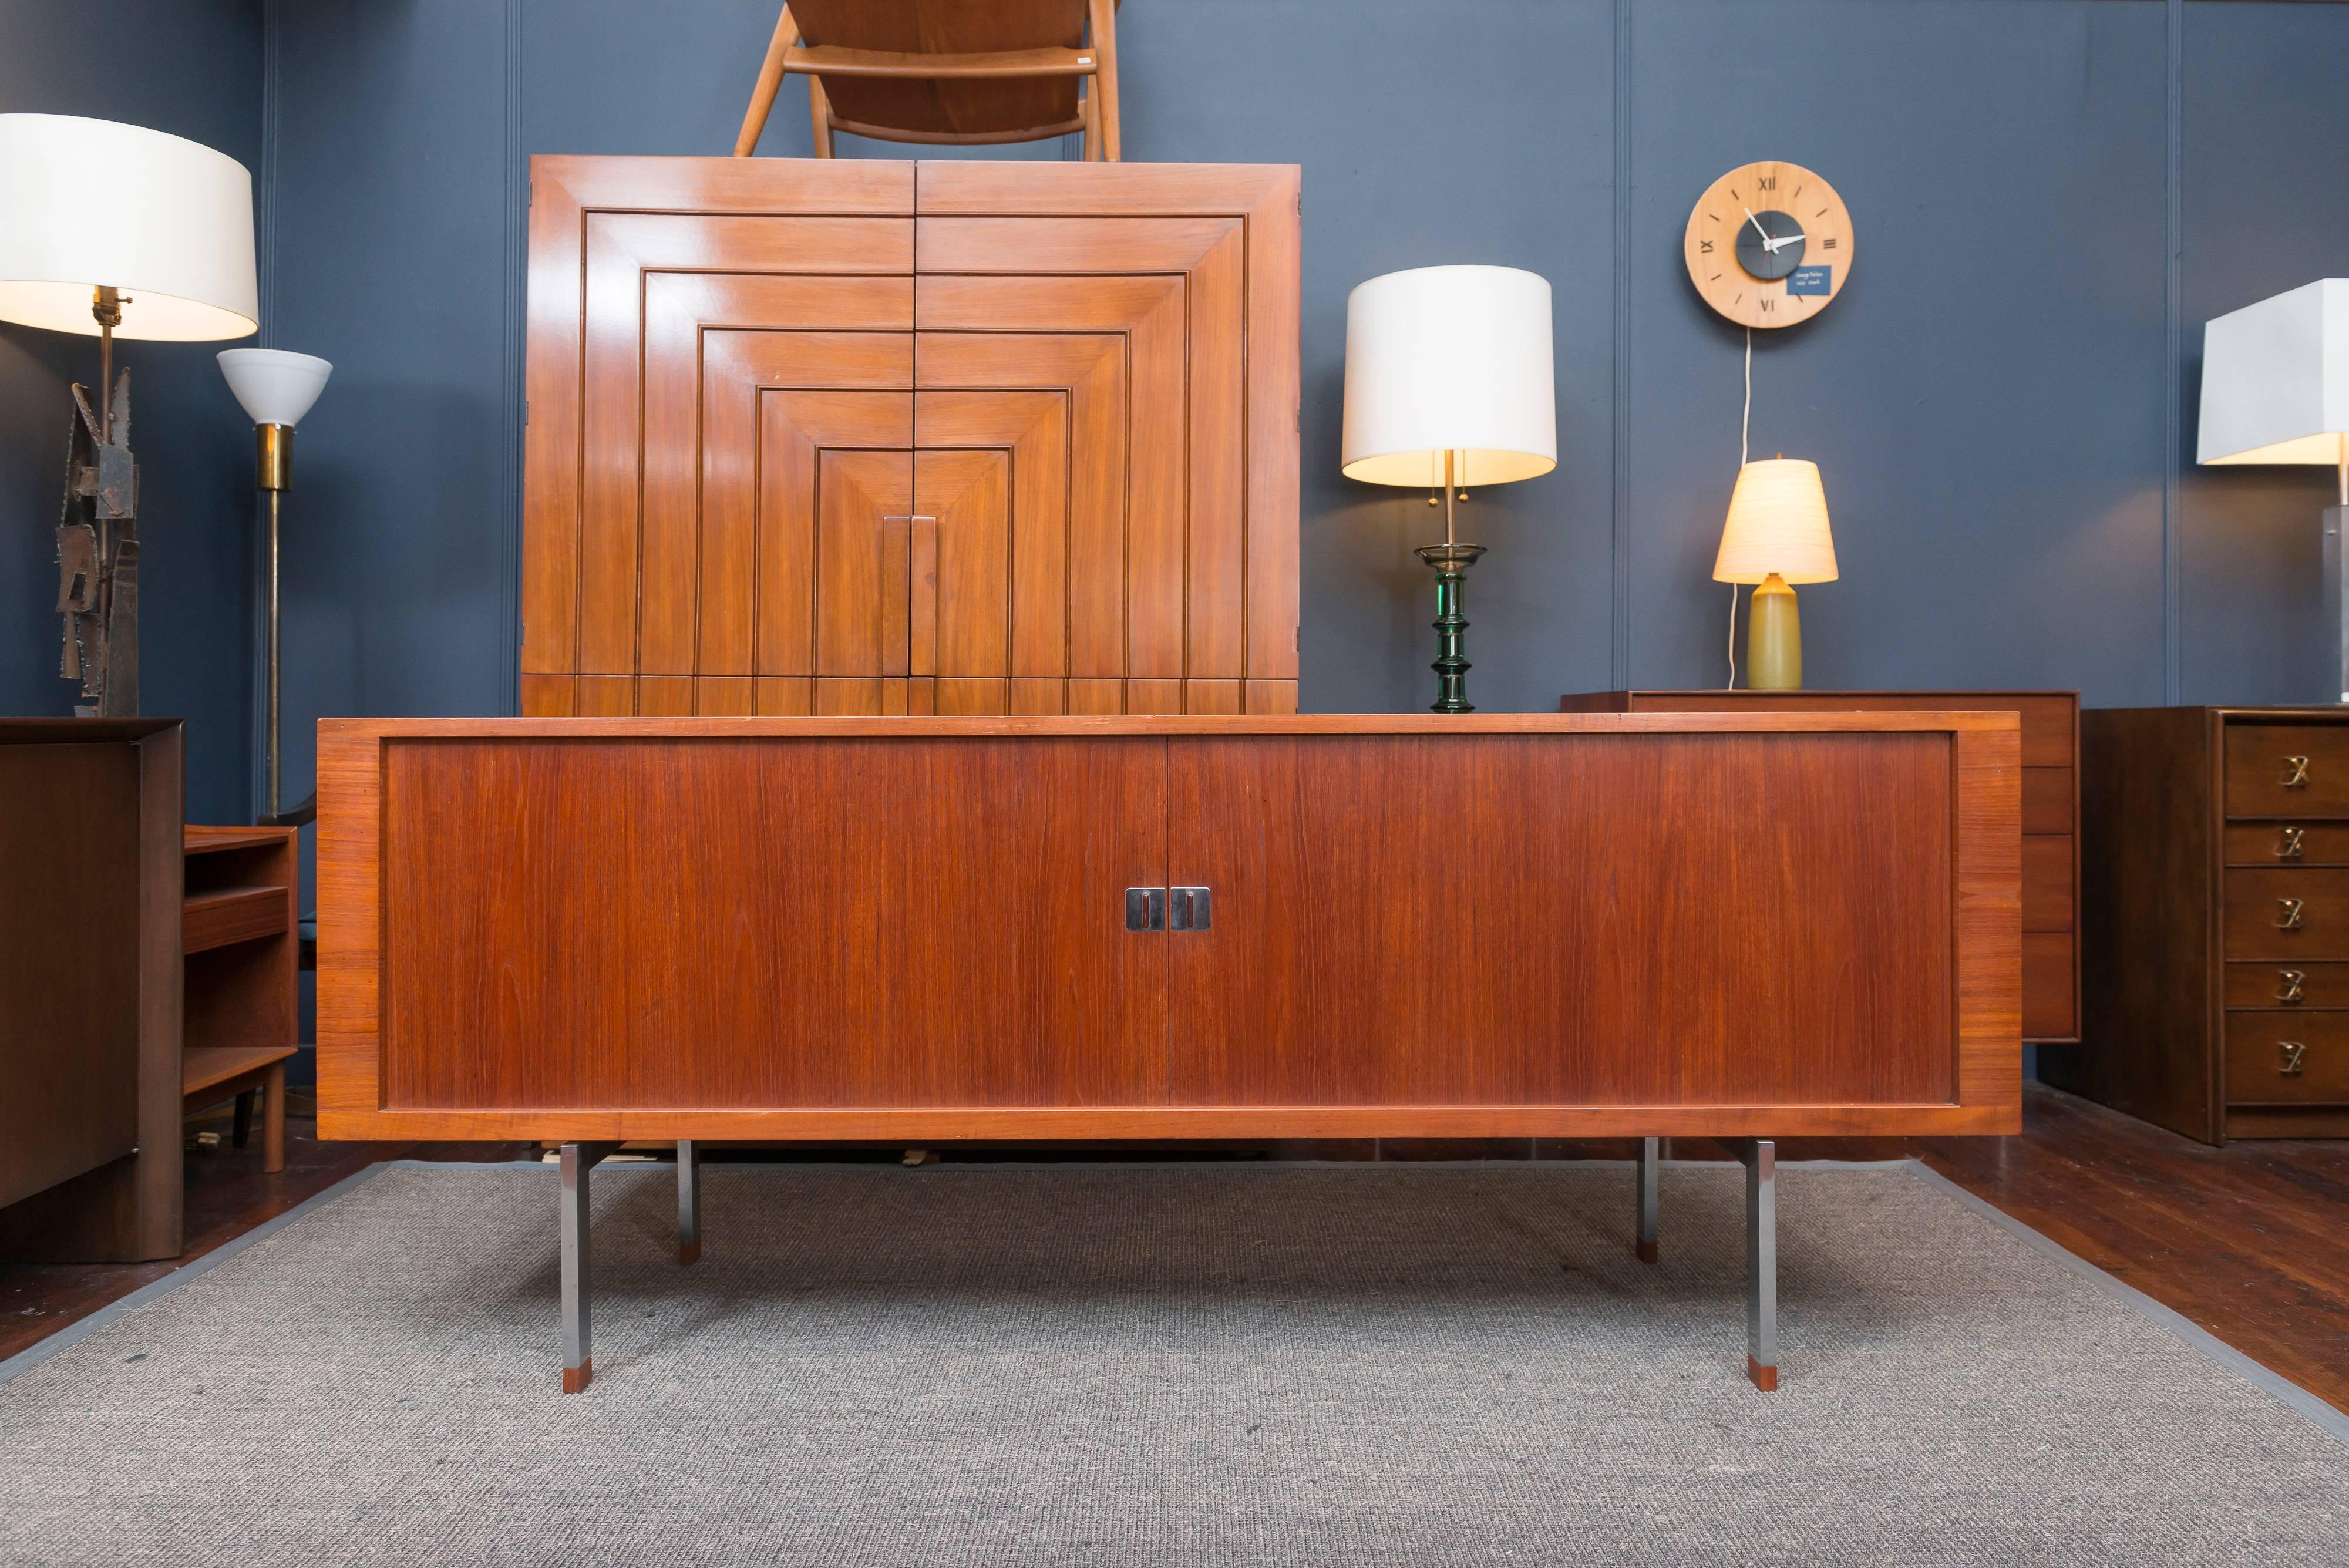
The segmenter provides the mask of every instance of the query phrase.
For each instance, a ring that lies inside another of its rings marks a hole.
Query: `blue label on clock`
[[[1786,293],[1791,296],[1827,296],[1833,293],[1831,265],[1800,266],[1788,275]]]

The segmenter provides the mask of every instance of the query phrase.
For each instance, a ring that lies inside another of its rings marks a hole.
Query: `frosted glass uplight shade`
[[[1715,581],[1758,585],[1775,572],[1791,586],[1835,580],[1838,575],[1819,471],[1813,462],[1780,458],[1750,462],[1743,466],[1734,488],[1713,576]]]
[[[0,114],[0,319],[94,337],[100,329],[91,312],[94,287],[113,286],[125,295],[118,338],[187,341],[237,337],[256,331],[258,312],[251,180],[243,166],[218,151],[172,135],[112,121],[42,114]]]
[[[2349,431],[2349,279],[2323,279],[2211,320],[2206,326],[2198,449],[2199,463],[2341,463],[2345,456],[2344,434]]]
[[[222,351],[217,358],[232,390],[254,423],[294,427],[309,410],[324,389],[333,366],[327,360],[313,356],[276,349],[247,348]]]
[[[1371,483],[1432,488],[1443,485],[1442,452],[1462,453],[1461,485],[1480,485],[1537,477],[1557,466],[1550,285],[1534,273],[1495,265],[1446,265],[1389,274],[1361,284],[1349,296],[1341,466],[1347,477]]]

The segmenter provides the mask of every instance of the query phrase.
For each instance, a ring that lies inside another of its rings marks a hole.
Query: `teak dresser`
[[[900,1140],[1689,1135],[1749,1140],[1750,1371],[1775,1382],[1774,1137],[1814,1134],[1998,1134],[2019,1129],[2019,742],[2011,712],[1789,714],[330,721],[320,725],[320,1132],[330,1138],[531,1139],[564,1144],[567,1386],[587,1382],[585,1171],[619,1138],[679,1139],[683,1250],[698,1252],[693,1144],[709,1138]],[[1653,1159],[1641,1180],[1641,1255],[1654,1255]]]
[[[2087,1031],[2079,1051],[2043,1055],[2040,1072],[2052,1082],[2208,1143],[2234,1138],[2349,1136],[2349,709],[2183,708],[2088,711],[2082,714]]]

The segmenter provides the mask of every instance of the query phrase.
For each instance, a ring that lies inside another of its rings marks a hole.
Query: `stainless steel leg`
[[[1659,1190],[1660,1139],[1655,1137],[1640,1138],[1637,1161],[1638,1223],[1635,1252],[1640,1262],[1653,1265],[1659,1259]]]
[[[678,1141],[676,1153],[678,1185],[678,1257],[681,1264],[689,1265],[698,1262],[701,1252],[698,1146],[694,1140]]]
[[[1778,1377],[1778,1349],[1776,1278],[1777,1264],[1775,1141],[1756,1138],[1740,1149],[1746,1173],[1746,1241],[1748,1284],[1749,1376],[1760,1391],[1775,1390]]]
[[[563,1386],[565,1394],[584,1391],[592,1380],[592,1319],[590,1299],[590,1170],[616,1146],[610,1143],[565,1143],[560,1149],[561,1305],[564,1346]]]

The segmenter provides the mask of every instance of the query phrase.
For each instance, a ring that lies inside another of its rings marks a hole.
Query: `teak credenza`
[[[1748,1140],[1750,1372],[1775,1383],[1774,1144],[1784,1135],[2012,1134],[2020,1124],[2019,758],[2013,713],[1885,713],[921,719],[327,721],[320,728],[320,1133],[335,1138],[533,1139],[563,1144],[566,1387],[588,1381],[585,1173],[615,1139],[679,1139],[681,1251],[698,1251],[693,1143],[709,1138],[963,1139],[1686,1135]],[[1640,1183],[1641,1254],[1653,1255],[1652,1158]]]

